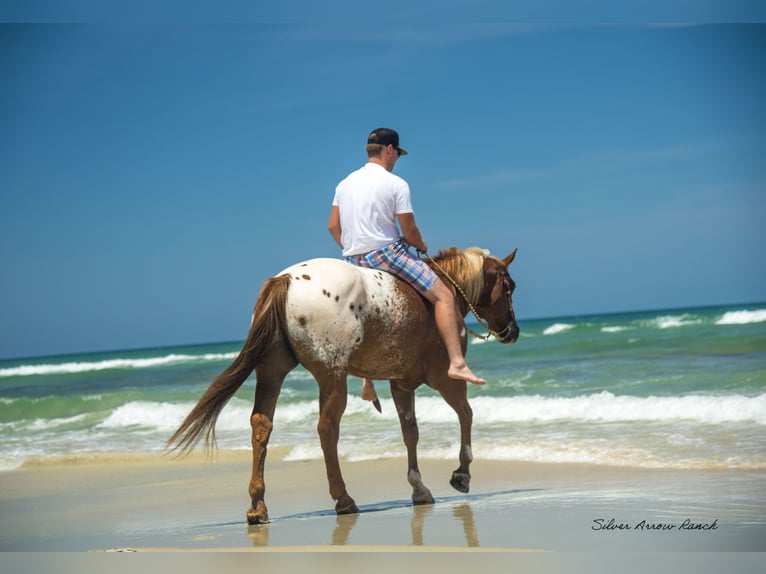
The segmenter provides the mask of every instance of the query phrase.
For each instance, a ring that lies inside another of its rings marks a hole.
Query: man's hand
[[[397,216],[404,239],[418,251],[426,254],[428,250],[427,245],[423,239],[415,220],[413,213],[402,213]]]

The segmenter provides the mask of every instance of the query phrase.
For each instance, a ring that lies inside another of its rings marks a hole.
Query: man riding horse
[[[458,321],[453,293],[426,263],[412,255],[408,250],[408,244],[425,254],[428,250],[415,221],[409,186],[406,181],[392,173],[397,160],[408,152],[399,146],[399,135],[394,129],[378,128],[369,134],[367,144],[368,163],[345,178],[337,187],[331,210],[328,226],[331,235],[341,248],[346,261],[358,266],[382,270],[392,273],[412,286],[424,297],[434,305],[436,325],[449,356],[448,377],[476,384],[485,384],[485,380],[476,376],[465,362],[458,331]],[[364,399],[378,401],[371,380],[364,378],[362,395]],[[397,218],[401,229],[401,237],[396,225]]]
[[[319,417],[317,429],[324,457],[330,494],[339,514],[359,512],[354,499],[349,495],[341,472],[338,448],[341,419],[347,405],[347,375],[389,381],[407,452],[407,477],[415,504],[434,503],[431,493],[422,481],[417,458],[418,428],[415,412],[415,390],[424,384],[438,392],[457,414],[460,430],[459,464],[449,482],[459,492],[469,492],[470,481],[472,411],[467,398],[467,383],[484,384],[464,363],[466,335],[463,319],[469,311],[503,344],[514,344],[520,335],[511,300],[515,285],[507,270],[517,251],[501,259],[480,248],[442,250],[427,263],[409,254],[404,239],[425,253],[427,249],[414,220],[407,183],[390,172],[402,151],[395,131],[379,128],[368,136],[370,161],[339,184],[329,223],[330,233],[343,248],[347,261],[326,257],[293,264],[265,282],[253,312],[249,333],[238,356],[212,383],[167,443],[170,447],[186,453],[204,438],[207,445],[215,444],[215,425],[220,412],[254,370],[256,375],[255,398],[250,420],[253,463],[249,490],[251,505],[246,514],[249,524],[266,523],[264,467],[276,406],[286,375],[299,364],[312,374],[319,388]],[[399,220],[404,240],[399,236],[394,218]]]

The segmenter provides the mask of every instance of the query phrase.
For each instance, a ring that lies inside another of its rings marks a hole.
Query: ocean
[[[663,468],[705,468],[766,469],[766,304],[761,304],[599,315],[520,321],[521,337],[512,347],[473,338],[469,345],[468,360],[475,372],[489,381],[485,386],[468,385],[474,415],[473,458]],[[102,455],[114,456],[164,452],[164,444],[209,384],[237,355],[241,342],[199,345],[0,361],[0,471],[16,468],[24,463],[60,457],[75,461]],[[405,456],[396,412],[386,381],[375,383],[382,402],[382,415],[360,397],[361,381],[349,378],[349,404],[341,424],[340,455],[350,461]],[[311,375],[300,366],[288,376],[279,399],[269,453],[286,461],[321,458],[316,428],[318,414],[317,387]],[[436,393],[423,386],[417,391],[416,411],[420,427],[419,457],[457,460],[459,433],[456,415]],[[250,450],[249,418],[254,388],[254,374],[225,408],[216,427],[219,449]]]

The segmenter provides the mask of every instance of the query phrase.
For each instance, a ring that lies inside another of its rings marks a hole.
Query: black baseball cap
[[[407,155],[408,152],[399,146],[399,135],[395,130],[387,128],[379,128],[374,130],[369,134],[367,142],[369,144],[377,144],[385,146],[392,145],[399,153],[399,155]]]

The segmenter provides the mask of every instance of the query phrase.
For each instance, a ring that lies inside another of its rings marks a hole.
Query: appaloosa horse
[[[255,305],[251,327],[244,346],[232,364],[213,382],[167,444],[182,452],[189,452],[204,436],[207,447],[215,443],[215,423],[222,409],[254,369],[256,373],[255,400],[251,418],[253,463],[249,492],[252,504],[246,515],[250,525],[269,521],[264,499],[264,464],[277,400],[286,375],[300,362],[315,378],[319,387],[320,412],[318,429],[330,490],[338,514],[359,512],[354,501],[349,495],[341,474],[337,450],[340,420],[347,403],[347,375],[390,381],[391,391],[398,413],[408,456],[408,478],[416,505],[434,502],[431,494],[421,480],[416,453],[418,430],[414,409],[415,389],[424,383],[437,390],[458,415],[461,432],[460,466],[451,477],[452,487],[468,493],[470,479],[472,410],[467,400],[466,382],[447,378],[448,358],[435,325],[432,305],[408,285],[385,272],[357,267],[337,259],[313,259],[290,267],[266,282]],[[516,254],[515,250],[502,260],[477,247],[463,251],[453,247],[429,259],[430,264],[455,292],[461,320],[471,309],[500,343],[515,343],[519,333],[510,298],[516,286],[506,270]],[[460,327],[464,353],[467,346],[464,322]]]

